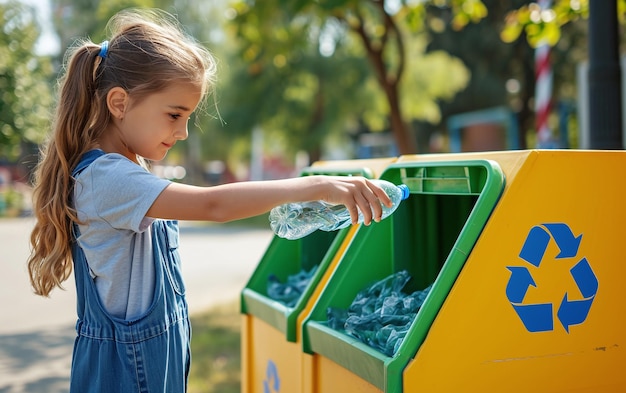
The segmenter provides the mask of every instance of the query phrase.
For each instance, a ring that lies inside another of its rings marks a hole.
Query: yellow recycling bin
[[[519,151],[402,156],[385,170],[380,178],[409,185],[411,195],[390,218],[376,225],[359,228],[346,247],[334,271],[303,322],[303,349],[306,354],[303,393],[353,392],[626,392],[626,377],[620,368],[626,361],[626,316],[621,305],[626,296],[626,266],[622,264],[621,223],[626,222],[625,193],[626,151],[525,150]],[[410,290],[432,288],[393,356],[385,355],[341,331],[330,329],[326,311],[332,307],[348,307],[356,294],[368,284],[400,270],[407,270],[413,278]]]
[[[242,331],[241,336],[242,369],[241,388],[242,393],[300,392],[302,388],[302,372],[305,355],[302,351],[300,341],[301,313],[311,307],[321,288],[327,280],[338,260],[337,255],[345,249],[344,241],[354,235],[357,226],[333,232],[318,231],[301,239],[295,240],[286,240],[275,235],[241,294]],[[372,178],[378,177],[385,167],[395,161],[398,157],[369,159],[325,161],[318,161],[301,172],[303,176],[318,174],[348,176],[357,175]],[[287,305],[269,297],[267,289],[269,276],[277,276],[283,283],[291,276],[303,270],[307,270],[316,269],[302,294],[295,304]]]
[[[403,375],[404,391],[408,391],[605,392],[626,391],[626,376],[621,368],[626,362],[626,314],[622,305],[626,295],[626,264],[621,263],[624,241],[621,226],[626,220],[625,193],[626,151],[574,151],[540,150],[463,156],[493,159],[501,165],[506,177],[506,187],[488,222],[414,359],[406,368]],[[398,161],[416,161],[421,157],[403,157]],[[449,156],[442,155],[428,159],[449,160]]]

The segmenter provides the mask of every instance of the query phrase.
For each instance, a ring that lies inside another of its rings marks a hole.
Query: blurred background
[[[299,175],[301,169],[314,161],[396,156],[402,154],[537,148],[589,148],[588,80],[589,0],[565,0],[532,2],[515,0],[265,0],[261,1],[243,0],[0,0],[0,187],[0,216],[28,215],[30,211],[29,181],[40,145],[45,139],[55,104],[56,81],[62,69],[64,52],[78,38],[89,37],[97,44],[106,38],[105,23],[113,13],[128,7],[159,7],[177,16],[187,31],[210,49],[219,60],[218,84],[206,109],[194,115],[188,141],[177,145],[164,160],[153,164],[158,176],[203,186],[252,179],[268,179]],[[622,22],[626,1],[619,0],[611,18]],[[612,50],[619,51],[619,39]],[[624,35],[618,24],[616,34]]]

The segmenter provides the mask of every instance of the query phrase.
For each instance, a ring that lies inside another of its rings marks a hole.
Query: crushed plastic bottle
[[[335,330],[344,332],[351,336],[391,357],[395,355],[427,296],[430,291],[431,286],[407,295],[401,291],[406,284],[411,278],[406,270],[395,273],[359,292],[347,310],[329,307],[327,311],[328,326]]]
[[[351,219],[348,209],[343,205],[335,205],[322,201],[310,201],[308,202],[283,204],[272,209],[269,215],[270,225],[275,234],[280,237],[292,240],[298,239],[308,235],[318,230],[333,231],[345,228],[351,225]],[[380,179],[372,181],[383,189],[393,202],[392,207],[382,206],[383,211],[381,219],[388,217],[396,210],[402,200],[409,197],[409,189],[405,184],[397,185]],[[358,223],[363,223],[363,217],[360,211]]]

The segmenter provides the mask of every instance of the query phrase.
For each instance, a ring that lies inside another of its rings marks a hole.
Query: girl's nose
[[[178,140],[186,140],[188,137],[188,127],[187,122],[183,123],[180,127],[175,130],[174,137]]]

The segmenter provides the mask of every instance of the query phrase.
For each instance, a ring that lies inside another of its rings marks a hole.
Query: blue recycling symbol
[[[270,359],[268,362],[266,370],[266,378],[263,382],[263,393],[270,393],[274,392],[278,393],[280,389],[280,380],[278,374],[278,370],[276,364]]]
[[[582,238],[582,234],[576,238],[567,224],[561,223],[550,223],[532,227],[525,241],[519,256],[524,261],[533,266],[539,268],[547,248],[551,241],[555,242],[559,250],[556,259],[577,258],[578,262],[570,269],[570,273],[580,292],[582,299],[574,299],[566,292],[558,308],[556,316],[565,330],[569,333],[569,326],[583,323],[587,317],[598,289],[598,281],[586,257],[578,257],[579,248]],[[524,298],[530,286],[537,286],[526,264],[522,266],[506,266],[511,273],[506,289],[506,295],[524,325],[529,332],[539,332],[552,331],[554,327],[553,303],[524,304]]]

